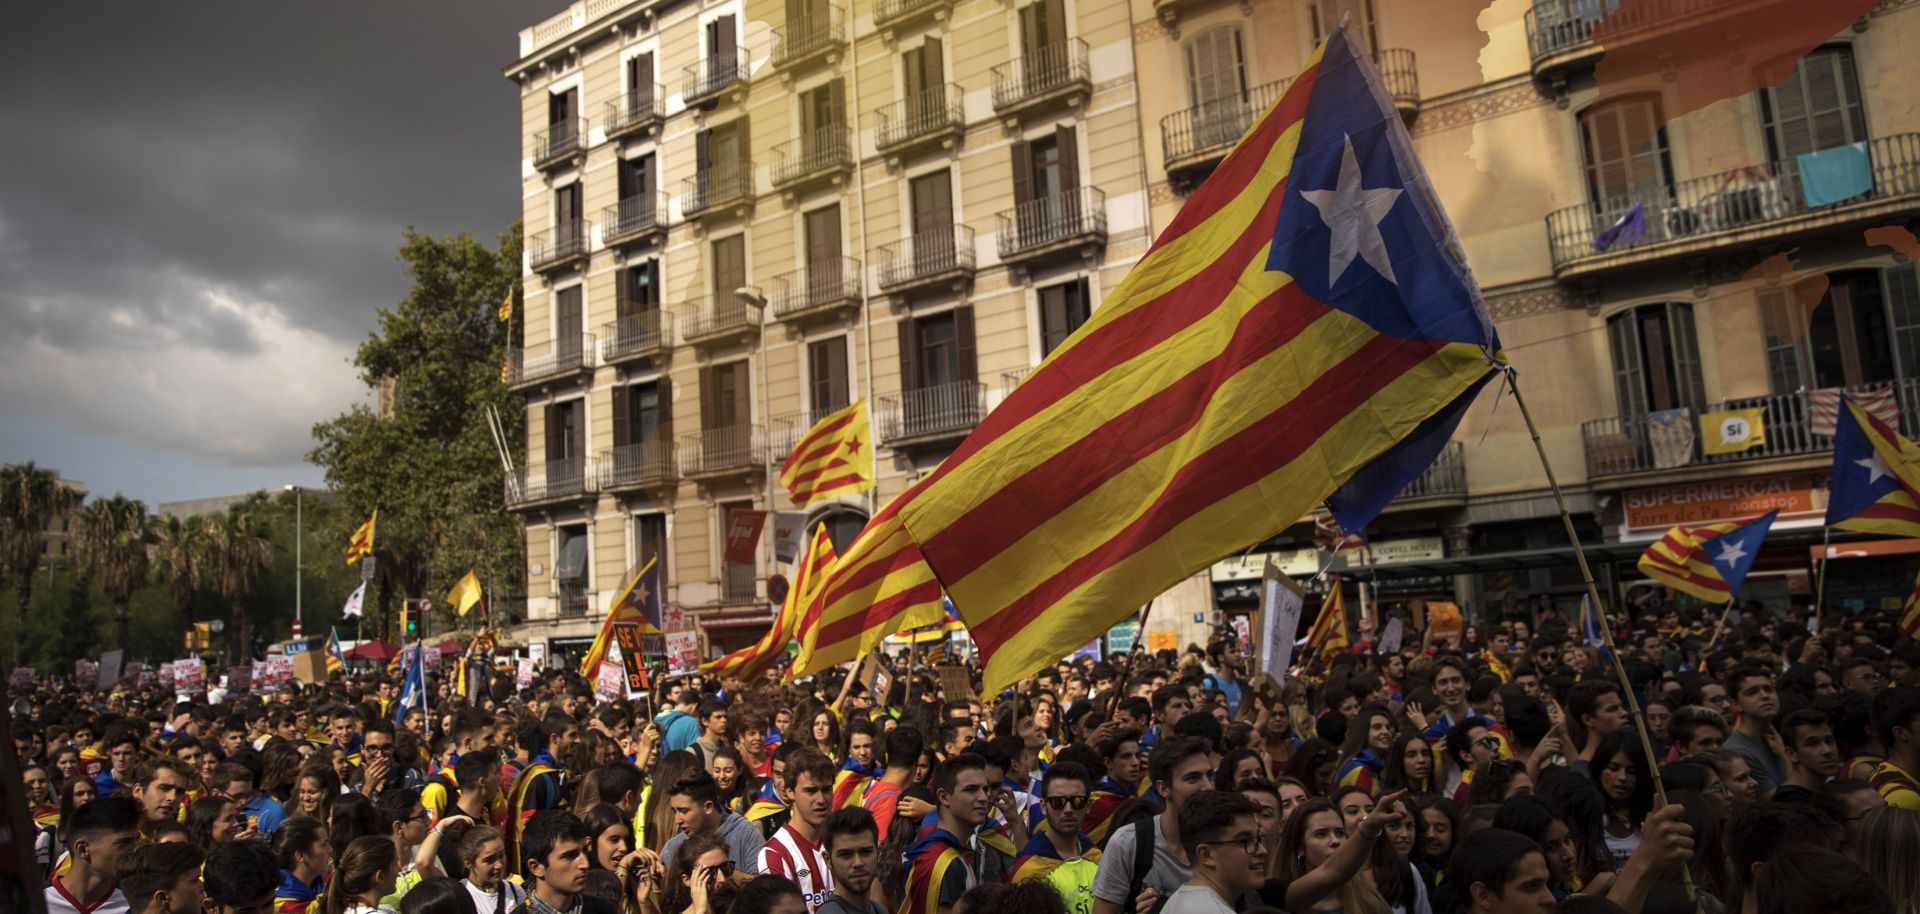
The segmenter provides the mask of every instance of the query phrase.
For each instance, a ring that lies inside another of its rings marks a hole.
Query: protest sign
[[[691,631],[675,631],[666,633],[665,642],[670,674],[675,676],[690,675],[697,672],[699,664],[700,644],[699,633]]]
[[[1281,571],[1270,559],[1263,574],[1262,645],[1261,669],[1278,681],[1284,681],[1294,648],[1304,603],[1304,595],[1292,578]]]

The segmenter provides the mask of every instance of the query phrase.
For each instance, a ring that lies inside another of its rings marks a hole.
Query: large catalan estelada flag
[[[1850,398],[1845,398],[1836,417],[1834,437],[1834,457],[1826,522],[1830,527],[1908,537],[1920,536],[1920,448]]]
[[[350,565],[373,553],[375,532],[378,511],[377,507],[370,515],[366,522],[352,534],[346,554],[346,564]]]
[[[618,623],[638,623],[643,633],[660,634],[660,577],[657,558],[648,558],[638,571],[628,577],[624,586],[613,602],[603,623],[582,660],[579,674],[591,681],[597,676],[599,668],[614,641],[614,625]]]
[[[835,564],[810,601],[800,622],[799,650],[789,676],[798,677],[862,657],[889,634],[901,630],[942,623],[947,618],[942,587],[904,527],[900,514],[901,506],[915,496],[932,476],[923,478],[880,509]]]
[[[862,399],[820,419],[794,447],[781,466],[780,479],[789,492],[794,506],[803,508],[830,497],[864,492],[874,487],[874,467],[870,424],[866,401]]]
[[[1636,566],[1651,579],[1709,602],[1722,603],[1735,599],[1770,527],[1778,514],[1776,510],[1752,520],[1675,526],[1643,553]]]
[[[885,619],[891,613],[938,611],[937,591],[944,588],[980,646],[989,693],[1071,652],[1194,572],[1285,527],[1325,500],[1343,529],[1358,532],[1443,449],[1474,395],[1506,362],[1459,243],[1372,63],[1345,28],[1338,28],[1193,196],[1091,318],[1041,363],[942,464],[874,517],[829,584],[827,598],[862,592],[871,598],[821,613],[822,636],[865,624],[860,642],[939,618]]]
[[[702,665],[702,672],[747,680],[756,679],[772,667],[776,660],[786,655],[788,646],[798,634],[802,616],[836,560],[835,551],[824,524],[818,528],[808,551],[797,564],[794,579],[769,631],[754,644]]]

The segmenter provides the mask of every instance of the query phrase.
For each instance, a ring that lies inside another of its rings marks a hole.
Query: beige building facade
[[[1668,119],[1661,91],[1599,99],[1594,36],[1604,5],[1580,0],[1499,0],[1487,6],[1395,0],[806,0],[669,3],[582,0],[520,34],[519,59],[506,70],[522,95],[526,339],[509,381],[527,400],[529,466],[509,484],[508,503],[527,517],[530,637],[565,647],[591,635],[629,568],[659,556],[667,601],[685,607],[712,651],[745,643],[766,625],[767,537],[750,564],[725,559],[731,512],[769,508],[769,471],[816,416],[863,397],[874,411],[878,492],[808,509],[844,545],[872,510],[934,465],[1102,299],[1258,113],[1284,90],[1326,28],[1346,17],[1369,50],[1464,243],[1583,534],[1626,555],[1670,521],[1786,504],[1785,537],[1810,537],[1824,493],[1828,440],[1813,430],[1823,390],[1890,390],[1906,431],[1920,432],[1920,294],[1907,258],[1863,239],[1867,227],[1913,226],[1920,207],[1920,113],[1912,99],[1920,3],[1887,0],[1813,50],[1783,82]],[[1574,594],[1563,531],[1517,409],[1485,393],[1438,462],[1372,526],[1371,597],[1386,604],[1438,597],[1479,605],[1523,594]],[[1187,642],[1250,603],[1244,556],[1158,600],[1149,626]],[[1766,443],[1732,454],[1708,454],[1703,415],[1760,407]],[[1305,523],[1251,549],[1295,566],[1311,540]],[[1758,594],[1784,602],[1805,576],[1788,567],[1762,571]],[[1595,246],[1604,231],[1636,212],[1645,234]],[[1715,27],[1675,15],[1642,40]],[[1853,179],[1867,185],[1849,198],[1821,196]],[[792,510],[775,482],[771,508]],[[1733,53],[1727,67],[1762,67]]]

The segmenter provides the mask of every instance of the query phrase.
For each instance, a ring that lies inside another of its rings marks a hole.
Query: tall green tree
[[[519,519],[504,509],[504,471],[485,417],[490,406],[499,415],[515,466],[524,465],[524,407],[501,382],[501,367],[508,352],[511,322],[499,321],[496,308],[510,293],[518,303],[522,238],[518,222],[491,249],[468,234],[438,237],[409,230],[398,253],[414,285],[396,307],[380,311],[380,328],[358,349],[354,361],[370,390],[392,379],[392,412],[386,418],[363,406],[316,425],[310,461],[325,469],[328,487],[338,500],[320,550],[342,556],[350,533],[376,508],[380,510],[376,534],[377,600],[384,620],[394,618],[393,592],[409,597],[429,596],[440,606],[445,590],[471,568],[500,592],[524,586],[524,553]]]
[[[234,662],[240,662],[253,657],[253,618],[247,604],[261,584],[261,571],[267,567],[274,549],[260,522],[246,503],[233,505],[227,513],[199,517],[202,571],[207,581],[217,592],[229,610],[228,631]]]
[[[56,475],[30,462],[0,466],[0,560],[13,580],[16,596],[16,632],[24,631],[31,599],[34,574],[44,558],[48,523],[79,505],[80,493],[60,483]]]
[[[144,502],[115,494],[112,498],[99,499],[80,508],[74,517],[73,536],[79,564],[111,601],[114,607],[117,645],[123,652],[129,648],[129,607],[134,591],[148,581],[150,562],[150,522]]]
[[[154,540],[154,578],[164,588],[183,622],[191,621],[193,606],[201,586],[204,563],[203,542],[200,525],[193,520],[174,516],[156,518],[153,528]]]

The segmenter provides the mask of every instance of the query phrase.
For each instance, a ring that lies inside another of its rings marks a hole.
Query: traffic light
[[[409,613],[410,601],[402,600],[400,608],[400,633],[403,637],[410,634],[414,628],[409,618]]]

